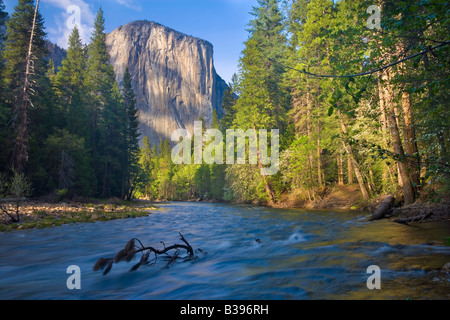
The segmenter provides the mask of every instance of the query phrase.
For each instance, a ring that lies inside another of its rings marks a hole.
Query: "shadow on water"
[[[450,275],[439,271],[445,263],[450,262],[450,247],[445,246],[443,239],[449,236],[450,223],[426,223],[413,226],[406,226],[386,221],[364,222],[366,216],[344,211],[311,211],[292,209],[274,209],[244,205],[192,203],[167,203],[160,206],[164,209],[144,218],[82,224],[66,225],[52,229],[20,231],[0,234],[0,299],[248,299],[449,299]],[[179,243],[178,232],[182,233],[194,248],[200,248],[209,254],[195,262],[180,263],[166,270],[162,261],[153,267],[142,267],[136,272],[127,272],[133,263],[116,264],[106,277],[91,270],[98,258],[112,256],[132,237],[140,238],[146,245],[161,246],[160,241],[170,244]],[[66,288],[66,268],[72,264],[81,267],[81,290],[71,291]],[[366,285],[367,269],[371,265],[378,265],[381,270],[381,290],[369,290]]]

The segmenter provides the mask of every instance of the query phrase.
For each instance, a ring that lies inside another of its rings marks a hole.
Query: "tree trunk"
[[[404,146],[404,150],[408,159],[408,163],[409,175],[412,182],[418,185],[420,180],[420,160],[418,154],[418,149],[416,141],[415,129],[413,124],[411,106],[410,95],[402,87],[401,104],[403,116],[402,122],[403,126]],[[400,56],[404,54],[405,48],[405,44],[400,40],[397,44],[397,55]],[[406,67],[404,62],[399,65],[398,72],[404,76],[407,72]]]
[[[386,112],[384,102],[385,102],[384,95],[384,90],[382,89],[381,82],[379,82],[378,85],[379,101],[379,105],[381,113],[382,133],[382,148],[386,150],[388,149],[388,140],[387,125]],[[382,188],[384,192],[387,192],[388,186],[394,183],[389,165],[384,161],[383,161],[382,184]]]
[[[318,183],[321,188],[323,184],[322,176],[321,159],[321,154],[320,141],[321,143],[320,136],[320,129],[317,141],[317,165]]]
[[[369,183],[368,185],[372,193],[373,191],[374,193],[375,187],[374,178],[374,174],[372,170],[373,169],[369,169]]]
[[[385,70],[382,77],[385,83],[383,89],[384,91],[385,105],[387,113],[387,118],[388,126],[391,137],[391,142],[393,146],[394,153],[400,157],[404,156],[404,151],[400,135],[399,129],[397,125],[397,119],[394,107],[393,98],[393,94],[388,73]],[[401,161],[397,161],[398,165],[399,175],[401,178],[403,185],[403,189],[405,200],[405,204],[412,204],[415,200],[415,193],[411,181],[409,177],[407,165]]]
[[[311,119],[312,107],[312,103],[310,99],[310,94],[311,93],[307,92],[307,116],[306,123],[307,135],[310,142],[312,143],[312,123]],[[315,183],[312,181],[314,181],[312,171],[314,167],[313,160],[313,155],[311,152],[308,156],[309,163],[310,175],[311,183],[313,184],[313,188]]]
[[[354,183],[353,176],[353,171],[352,158],[350,154],[347,155],[347,160],[348,178],[348,184],[350,185]]]
[[[396,167],[397,169],[398,185],[403,188],[404,183],[403,182],[402,175],[400,170],[400,166],[398,164],[398,162]]]
[[[388,213],[391,211],[394,204],[394,197],[391,195],[387,195],[382,202],[378,207],[369,220],[369,221],[378,220],[382,218]]]
[[[22,96],[18,99],[18,103],[20,106],[18,111],[19,117],[19,125],[18,132],[13,152],[13,160],[15,169],[19,174],[24,172],[26,163],[28,160],[28,142],[29,140],[27,127],[28,125],[28,114],[27,110],[28,106],[31,102],[29,92],[31,88],[31,76],[34,72],[33,67],[33,54],[32,50],[38,10],[40,1],[38,0],[36,4],[32,25],[28,51],[27,50],[26,63],[26,69],[24,77],[24,83],[22,92]]]
[[[417,185],[419,184],[420,176],[420,163],[417,158],[418,150],[416,141],[415,131],[412,120],[410,97],[407,92],[402,92],[402,106],[404,122],[404,135],[405,151],[408,157],[408,165],[410,173],[411,181]]]
[[[107,195],[109,188],[108,171],[108,161],[106,161],[104,170],[103,185],[103,189],[102,193],[105,198],[109,195]]]
[[[310,92],[308,91],[306,95],[306,113],[307,117],[306,122],[307,135],[310,142],[312,143],[312,123],[311,119],[312,107],[312,102],[310,96]],[[312,150],[311,152],[308,156],[309,166],[309,174],[311,183],[311,187],[310,185],[313,200],[315,201],[316,197],[315,196],[315,181],[313,171],[314,166],[313,161],[313,155]]]
[[[343,163],[342,154],[340,154],[337,156],[338,172],[338,185],[344,185],[344,178]]]
[[[366,187],[362,176],[357,163],[354,157],[353,152],[351,146],[344,141],[343,140],[344,147],[346,150],[350,158],[355,171],[355,175],[357,180],[364,200],[368,201],[370,197]],[[338,115],[341,127],[342,133],[347,136],[347,130],[341,114],[339,109],[338,111]]]
[[[269,205],[271,206],[275,204],[275,199],[273,191],[269,182],[265,174],[262,174],[263,179],[266,192],[269,199]],[[261,174],[264,167],[261,160],[260,151],[259,147],[258,146],[257,151],[258,165],[261,170]],[[256,133],[256,128],[254,124],[253,127]]]

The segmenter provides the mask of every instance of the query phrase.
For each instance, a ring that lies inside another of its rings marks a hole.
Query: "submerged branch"
[[[104,270],[103,274],[105,275],[109,273],[114,263],[118,263],[122,261],[130,262],[138,253],[142,253],[140,261],[131,268],[130,271],[135,271],[142,265],[155,265],[159,255],[166,255],[168,259],[167,268],[174,264],[179,259],[186,261],[192,260],[195,256],[193,248],[180,232],[179,234],[181,240],[185,244],[176,244],[166,247],[162,241],[164,249],[160,250],[150,246],[144,246],[142,242],[138,239],[134,238],[129,241],[124,248],[117,253],[114,258],[100,258],[93,267],[94,271]],[[189,254],[185,257],[179,257],[180,250],[184,250]],[[148,257],[153,253],[155,257],[150,262]],[[171,250],[175,250],[173,255],[168,254]],[[204,253],[200,248],[198,252]]]
[[[412,217],[400,218],[399,218],[393,221],[401,224],[406,224],[414,222],[421,222],[426,219],[433,215],[433,212],[428,212],[428,213]]]

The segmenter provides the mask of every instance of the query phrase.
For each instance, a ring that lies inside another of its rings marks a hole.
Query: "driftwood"
[[[386,214],[390,213],[393,207],[395,198],[391,195],[387,195],[379,206],[369,219],[369,221],[372,221],[382,219]]]
[[[431,211],[426,214],[424,214],[412,217],[401,218],[394,220],[394,222],[403,224],[407,224],[413,222],[421,222],[426,219],[432,215],[434,214]]]
[[[93,269],[95,271],[103,270],[103,274],[105,275],[109,273],[114,263],[118,263],[122,261],[130,262],[135,256],[137,254],[142,253],[141,257],[138,263],[133,266],[129,271],[134,271],[143,265],[152,265],[156,264],[159,255],[164,255],[168,262],[167,263],[166,268],[168,268],[178,260],[188,261],[195,259],[194,251],[192,247],[180,232],[180,238],[185,244],[175,244],[167,248],[163,242],[161,242],[165,248],[159,250],[149,246],[149,247],[144,246],[140,240],[135,238],[130,240],[125,247],[125,248],[119,251],[114,258],[99,258]],[[187,256],[183,257],[180,256],[180,252],[181,248],[187,252]],[[197,250],[204,255],[206,255],[206,253],[200,249]],[[168,252],[173,251],[172,250],[176,251],[171,256]],[[149,262],[150,256],[153,252],[154,256]]]

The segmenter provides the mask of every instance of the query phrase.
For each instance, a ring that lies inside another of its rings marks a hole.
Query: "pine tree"
[[[62,62],[61,66],[53,81],[56,92],[61,101],[62,108],[65,114],[65,123],[70,132],[84,138],[89,142],[89,131],[87,126],[88,120],[86,106],[86,91],[85,84],[86,70],[87,52],[81,40],[78,28],[75,26],[69,38],[69,45],[66,57]]]
[[[120,196],[121,182],[121,175],[119,175],[119,183],[113,176],[114,170],[112,169],[120,165],[120,151],[122,147],[122,143],[118,137],[123,131],[120,127],[124,123],[117,120],[126,118],[120,117],[118,113],[124,109],[120,105],[120,93],[116,83],[114,70],[109,61],[106,45],[106,37],[104,23],[103,12],[100,7],[94,25],[94,30],[88,50],[87,72],[85,80],[85,87],[88,89],[87,96],[89,102],[87,112],[90,123],[90,143],[92,150],[92,161],[93,165],[99,185],[99,194],[106,197],[118,192]]]
[[[231,84],[228,84],[227,89],[225,90],[222,102],[222,107],[224,111],[224,115],[220,121],[220,128],[225,130],[232,127],[232,124],[234,119],[236,115],[236,111],[235,106],[237,100],[236,95],[233,90],[233,84],[229,83]]]
[[[5,6],[2,0],[0,0],[0,145],[3,146],[0,150],[0,167],[2,168],[7,167],[8,145],[8,128],[7,124],[8,120],[8,110],[6,106],[5,99],[6,89],[5,91],[4,68],[4,43],[6,32],[6,23],[7,13],[3,10],[5,10]]]
[[[145,198],[152,199],[157,198],[156,191],[154,187],[155,166],[157,155],[157,149],[152,147],[150,143],[149,138],[145,136],[143,139],[143,145],[140,149],[139,156],[139,166],[141,171],[138,181],[136,193],[140,195]]]
[[[139,176],[138,155],[139,157],[139,139],[140,135],[139,130],[139,123],[136,105],[135,93],[132,87],[131,76],[128,68],[126,68],[123,81],[123,89],[122,91],[123,103],[126,113],[126,123],[124,135],[125,135],[125,145],[124,152],[125,158],[123,176],[122,180],[123,186],[123,194],[126,195],[127,200],[131,200],[135,188],[134,184]]]
[[[284,31],[285,27],[282,14],[279,8],[279,0],[258,0],[259,7],[254,7],[251,13],[255,18],[249,23],[250,27],[249,31],[251,35],[249,40],[246,44],[247,55],[244,55],[241,63],[244,69],[248,68],[249,73],[261,77],[262,85],[262,89],[266,90],[268,101],[270,107],[266,110],[273,120],[275,125],[280,130],[284,129],[285,123],[284,117],[286,110],[289,106],[290,98],[283,85],[283,80],[284,70],[279,63],[285,61],[287,40]],[[255,58],[259,56],[262,58],[259,62]]]
[[[235,106],[236,114],[234,126],[245,130],[250,129],[268,129],[279,129],[281,133],[286,126],[285,114],[288,108],[290,98],[282,82],[284,71],[275,61],[283,61],[286,45],[286,39],[283,32],[284,28],[281,12],[278,7],[278,1],[272,0],[258,0],[259,6],[253,8],[252,15],[256,18],[250,22],[250,37],[246,42],[242,57],[240,61],[240,71],[238,89],[240,96]],[[270,178],[263,175],[261,179],[266,193],[257,196],[266,199],[268,203],[275,203],[275,197]],[[258,156],[258,167],[262,168],[261,160]]]
[[[5,56],[6,62],[5,78],[8,91],[7,102],[12,110],[15,129],[15,144],[13,150],[13,164],[18,172],[24,172],[28,158],[28,150],[29,135],[28,126],[29,122],[28,107],[35,102],[39,92],[40,77],[45,77],[46,66],[45,57],[47,53],[44,44],[44,38],[46,34],[44,30],[44,23],[43,19],[32,0],[19,0],[10,19],[7,24],[7,38],[5,46]],[[32,93],[38,91],[33,95]]]
[[[6,62],[5,78],[9,91],[8,101],[12,104],[20,97],[21,89],[23,86],[24,77],[26,69],[26,58],[30,42],[30,32],[32,28],[35,10],[34,0],[19,0],[17,5],[7,24],[7,31],[5,45],[5,58]],[[44,28],[44,19],[38,11],[37,15],[32,47],[31,50],[34,57],[34,75],[45,74],[46,64],[44,59],[47,53],[44,39],[46,35]]]
[[[159,147],[159,153],[157,158],[155,159],[157,163],[153,166],[156,174],[155,182],[157,183],[157,187],[159,198],[162,199],[167,200],[172,198],[173,194],[172,186],[173,168],[175,166],[171,160],[170,143],[168,139],[161,139]]]
[[[108,99],[108,103],[102,110],[100,120],[100,141],[99,148],[101,156],[100,161],[103,167],[101,193],[103,197],[109,197],[114,196],[118,197],[122,196],[122,185],[123,174],[127,169],[123,160],[124,156],[122,151],[126,149],[127,140],[124,134],[127,123],[127,115],[123,103],[118,84],[114,82],[111,95]]]

